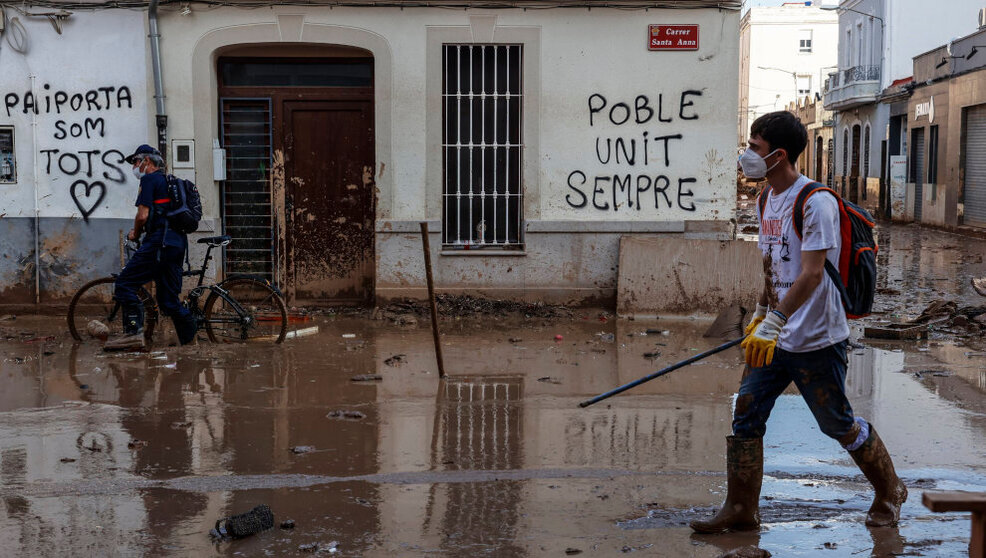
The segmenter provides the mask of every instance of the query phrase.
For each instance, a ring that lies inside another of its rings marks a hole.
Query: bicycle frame
[[[205,277],[209,264],[212,259],[211,251],[217,246],[209,244],[201,268],[194,270],[183,271],[182,277],[199,277],[196,285],[189,293],[187,297],[190,303],[189,307],[197,317],[201,317],[202,311],[199,307],[198,301],[206,289],[215,293],[236,312],[239,318],[212,318],[207,321],[211,323],[225,323],[250,325],[248,313],[222,286],[222,282],[212,285],[204,285]],[[282,296],[280,290],[264,278],[265,283],[273,289],[278,296]],[[253,277],[248,275],[231,275],[226,280],[241,277]]]

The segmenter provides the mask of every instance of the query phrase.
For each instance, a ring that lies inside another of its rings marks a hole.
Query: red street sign
[[[649,25],[649,50],[654,51],[671,50],[669,51],[698,50],[699,46],[699,25],[695,24],[681,24],[677,25]]]

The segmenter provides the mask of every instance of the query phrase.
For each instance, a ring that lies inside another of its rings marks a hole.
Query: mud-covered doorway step
[[[223,188],[223,230],[235,239],[225,256],[226,273],[247,272],[266,274],[279,285],[291,304],[363,304],[372,302],[374,278],[374,229],[375,211],[373,103],[373,59],[367,51],[348,47],[328,46],[287,48],[289,56],[223,56],[218,60],[223,136],[228,172]],[[244,108],[251,108],[252,128],[231,124]]]

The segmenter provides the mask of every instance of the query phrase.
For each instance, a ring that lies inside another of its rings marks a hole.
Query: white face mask
[[[131,168],[134,176],[139,180],[146,174],[141,170],[141,163],[137,163],[139,164]]]
[[[751,179],[761,179],[765,177],[768,172],[780,163],[780,159],[768,168],[766,164],[765,157],[762,157],[750,148],[747,148],[739,158],[739,163],[742,169],[744,176]],[[766,156],[769,157],[778,151],[776,149]]]

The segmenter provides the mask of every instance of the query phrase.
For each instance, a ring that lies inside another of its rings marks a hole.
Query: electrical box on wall
[[[213,144],[213,159],[214,181],[222,181],[226,180],[226,150],[220,147],[219,140],[214,139]]]
[[[12,183],[16,182],[16,165],[14,149],[14,129],[11,127],[0,127],[0,183]]]
[[[195,167],[194,154],[194,140],[172,140],[172,168],[187,168],[192,169]]]

